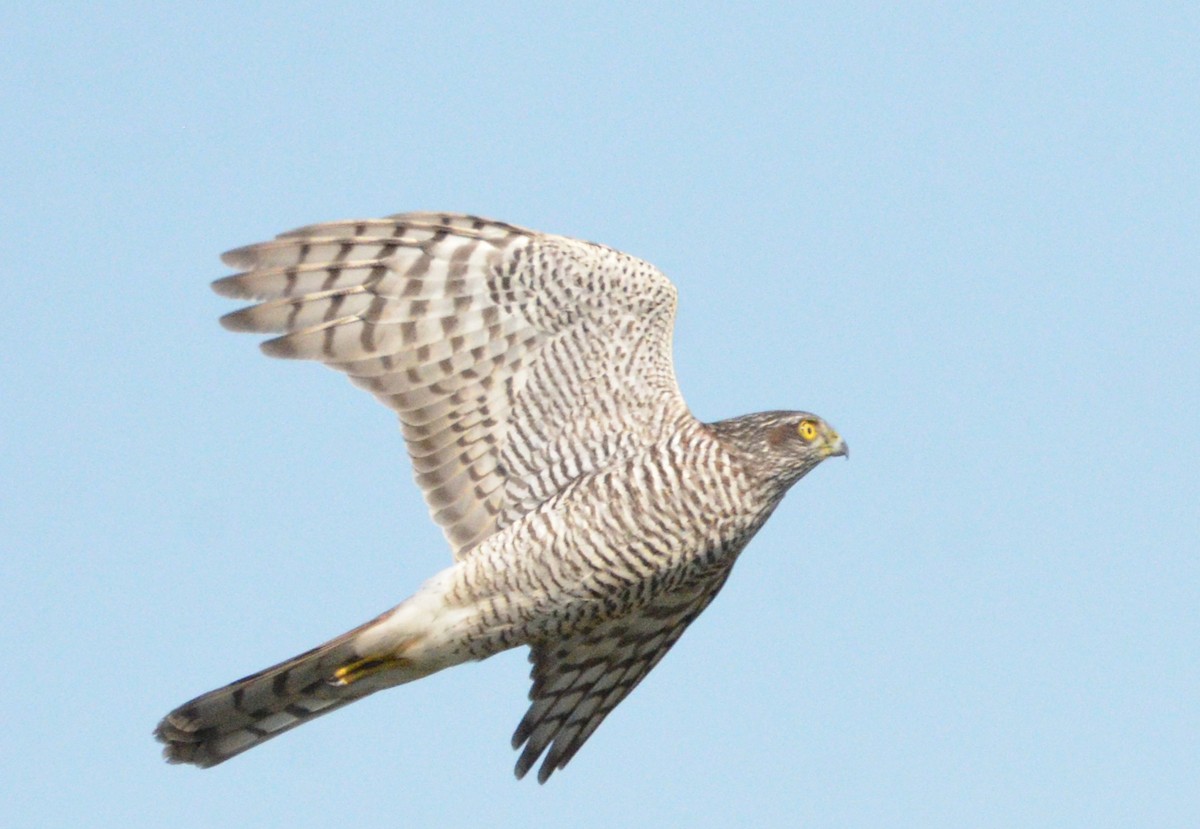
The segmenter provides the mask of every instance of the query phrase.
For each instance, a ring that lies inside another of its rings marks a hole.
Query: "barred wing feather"
[[[707,581],[663,595],[654,602],[630,614],[602,622],[589,630],[566,639],[533,643],[529,658],[533,665],[530,707],[512,737],[513,748],[522,749],[514,771],[519,779],[525,775],[544,753],[537,777],[544,783],[554,771],[564,768],[601,723],[665,655],[689,625],[712,601],[730,574],[726,568]]]
[[[262,347],[271,356],[317,360],[341,371],[398,413],[420,489],[459,559],[485,537],[537,506],[578,476],[653,443],[676,430],[689,416],[675,381],[670,354],[676,289],[654,266],[606,247],[461,214],[406,213],[385,219],[311,225],[223,255],[224,262],[243,271],[213,283],[221,295],[260,301],[221,319],[230,330],[279,333]]]

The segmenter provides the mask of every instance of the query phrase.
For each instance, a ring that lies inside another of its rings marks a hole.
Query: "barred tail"
[[[163,753],[168,762],[192,764],[204,768],[211,767],[295,727],[381,689],[414,679],[429,672],[410,670],[405,660],[393,657],[364,658],[354,646],[362,633],[387,619],[392,612],[298,656],[200,696],[176,708],[159,723],[154,734],[165,746]]]

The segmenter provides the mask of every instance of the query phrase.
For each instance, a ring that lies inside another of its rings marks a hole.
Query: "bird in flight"
[[[691,416],[675,381],[671,349],[677,290],[659,270],[642,260],[604,246],[467,215],[408,213],[381,219],[311,225],[225,254],[222,261],[240,272],[214,282],[217,294],[258,303],[221,318],[229,330],[277,334],[261,346],[270,356],[316,360],[338,370],[397,413],[420,490],[452,549],[454,561],[392,610],[310,651],[191,700],[169,713],[155,729],[168,761],[209,767],[368,694],[515,647],[530,646],[531,704],[513,736],[519,778],[541,759],[539,782],[566,765],[609,713],[646,676],[721,589],[737,557],[793,484],[827,458],[849,454],[845,441],[822,418],[802,411],[771,411],[706,424]]]

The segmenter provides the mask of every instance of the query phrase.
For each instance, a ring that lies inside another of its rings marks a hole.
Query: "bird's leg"
[[[408,667],[412,664],[410,660],[401,657],[390,656],[368,657],[351,662],[335,671],[329,684],[341,686],[347,686],[381,672]]]

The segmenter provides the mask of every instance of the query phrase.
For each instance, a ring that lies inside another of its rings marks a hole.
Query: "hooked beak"
[[[831,430],[827,438],[826,448],[825,452],[827,457],[842,456],[848,459],[849,455],[849,450],[848,445],[841,436]]]

